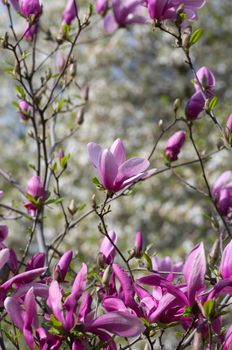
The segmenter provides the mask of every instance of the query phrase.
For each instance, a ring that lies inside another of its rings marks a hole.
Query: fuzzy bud
[[[105,270],[102,277],[102,284],[105,288],[109,283],[112,272],[112,269],[111,265],[108,265]]]
[[[186,132],[181,130],[171,136],[168,140],[166,144],[165,153],[166,158],[170,161],[174,161],[178,159],[178,155],[185,141],[186,136]]]

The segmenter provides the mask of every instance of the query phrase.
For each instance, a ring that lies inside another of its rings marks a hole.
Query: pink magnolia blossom
[[[225,171],[217,180],[213,187],[212,191],[212,195],[216,202],[219,211],[221,215],[225,216],[229,216],[232,212],[232,172],[230,171]]]
[[[55,279],[59,281],[59,282],[63,282],[64,281],[73,256],[73,252],[71,250],[67,250],[62,256],[59,261],[55,266],[53,272],[53,279]]]
[[[97,0],[96,5],[96,12],[99,14],[104,16],[107,11],[108,7],[108,0]]]
[[[24,17],[29,17],[33,15],[36,17],[40,16],[40,15],[42,12],[42,4],[40,0],[21,0],[20,4],[20,8],[21,12],[22,13]]]
[[[28,214],[34,217],[35,216],[40,205],[45,201],[46,197],[46,192],[42,184],[39,176],[33,176],[28,182],[28,187],[26,193],[33,197],[35,201],[38,201],[38,204],[35,202],[31,200],[26,201],[24,204],[28,211]]]
[[[78,13],[78,7],[76,3],[76,0],[68,0],[67,4],[62,17],[63,23],[70,25],[73,20],[77,17]]]
[[[178,154],[179,154],[184,143],[186,138],[186,132],[181,130],[173,134],[168,140],[166,144],[165,150],[165,154],[168,160],[173,161],[177,160],[178,158]]]
[[[29,41],[33,41],[35,38],[37,34],[38,30],[38,23],[36,23],[32,25],[30,25],[27,21],[25,24],[25,27],[23,36],[25,40]]]
[[[103,240],[99,249],[99,255],[98,259],[100,260],[104,260],[102,261],[103,265],[106,263],[106,264],[110,264],[113,262],[115,255],[115,248],[107,236],[105,236]],[[117,236],[115,232],[110,230],[108,234],[114,244],[116,244],[117,240]]]
[[[29,108],[29,104],[26,102],[28,101],[22,100],[19,102],[20,112],[20,118],[23,122],[24,121],[28,120],[29,117],[28,112]]]
[[[205,285],[204,283],[204,279],[206,271],[206,261],[203,243],[200,243],[192,249],[187,258],[184,265],[183,270],[187,286],[187,293],[190,306],[191,305],[193,305],[197,299],[198,295],[203,291]]]
[[[110,14],[105,17],[104,22],[104,27],[106,31],[110,33],[114,31],[120,27],[125,27],[132,24],[144,24],[146,20],[146,18],[140,15],[141,9],[140,4],[141,6],[141,0],[112,0],[112,8],[113,14]]]
[[[222,255],[221,262],[219,269],[219,271],[223,279],[225,279],[232,278],[232,241],[230,241],[230,242],[225,248]]]
[[[175,20],[177,16],[177,11],[181,4],[182,6],[183,4],[183,10],[187,15],[187,20],[192,21],[196,20],[197,18],[197,10],[202,7],[205,3],[205,0],[182,0],[148,0],[146,1],[148,6],[149,12],[151,18],[157,20]]]
[[[136,182],[141,179],[145,179],[153,174],[155,170],[146,171],[150,164],[148,160],[143,158],[132,158],[126,161],[126,155],[123,143],[119,138],[113,144],[110,149],[105,149],[103,150],[101,146],[97,144],[92,142],[88,144],[88,148],[89,156],[93,164],[97,169],[100,177],[100,180],[105,189],[113,193],[118,191]]]
[[[211,70],[210,71],[207,67],[203,66],[197,71],[196,75],[198,79],[199,80],[194,83],[195,92],[189,100],[188,100],[185,111],[186,116],[189,120],[193,120],[197,119],[200,114],[204,109],[205,105],[205,100],[206,98],[210,100],[214,95],[215,93],[215,89],[216,81],[214,75]],[[203,89],[204,93],[201,91],[201,87]],[[200,88],[199,84],[200,82],[201,86]]]

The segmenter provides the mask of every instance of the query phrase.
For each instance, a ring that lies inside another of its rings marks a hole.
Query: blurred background
[[[63,142],[62,147],[65,153],[71,153],[71,160],[61,182],[61,193],[66,208],[73,198],[78,206],[84,202],[86,206],[75,218],[81,215],[91,207],[91,197],[95,192],[99,203],[104,195],[98,192],[91,179],[97,175],[88,158],[86,144],[91,141],[99,143],[104,147],[109,147],[117,137],[124,141],[128,157],[137,156],[148,157],[161,130],[158,124],[161,119],[165,127],[173,118],[173,102],[178,97],[181,101],[180,116],[184,115],[185,104],[194,91],[191,81],[193,77],[184,60],[183,52],[175,47],[173,39],[158,30],[153,31],[150,25],[142,26],[138,25],[125,29],[120,29],[111,36],[104,32],[102,20],[97,14],[91,17],[91,25],[83,32],[73,54],[77,62],[77,71],[75,81],[81,86],[88,84],[90,88],[89,101],[83,123],[72,137]],[[130,195],[123,197],[112,203],[112,211],[107,217],[108,228],[115,230],[119,237],[119,246],[125,252],[134,245],[135,231],[143,231],[145,244],[154,243],[153,250],[157,252],[160,258],[170,254],[177,260],[183,258],[193,245],[202,239],[208,248],[219,234],[211,227],[211,216],[214,210],[205,199],[182,183],[171,170],[152,178],[136,186]],[[219,1],[210,0],[199,13],[200,20],[193,25],[193,29],[200,27],[204,29],[204,35],[192,50],[194,64],[196,69],[204,65],[213,71],[216,77],[216,94],[219,99],[215,112],[220,123],[224,126],[228,115],[231,111],[232,85],[232,47],[231,43],[232,21],[232,4],[230,0]],[[34,161],[36,151],[28,134],[31,128],[30,124],[20,122],[18,113],[12,102],[17,100],[14,80],[4,72],[4,67],[15,65],[10,54],[1,48],[0,75],[0,122],[1,132],[0,143],[1,155],[0,168],[9,173],[26,189],[27,181],[35,173],[30,166]],[[61,251],[70,247],[87,261],[94,262],[101,238],[97,228],[98,220],[93,213],[73,229],[65,239]],[[61,15],[66,4],[65,0],[57,0],[55,6],[49,1],[45,2],[36,54],[39,63],[54,49],[56,43],[47,40],[48,29],[56,38],[61,20]],[[9,243],[20,250],[24,248],[30,222],[0,208],[0,214],[4,223],[10,227]],[[220,137],[211,121],[204,115],[194,126],[195,133],[200,151],[207,153],[216,150]],[[46,209],[45,228],[46,239],[48,244],[63,230],[64,222],[59,206],[53,205]],[[207,162],[206,169],[211,186],[223,170],[231,169],[231,160],[227,152],[222,151]],[[0,177],[0,188],[6,193],[1,202],[23,211],[23,196]],[[78,108],[72,112],[59,116],[57,130],[57,138],[63,138],[76,127]],[[178,169],[177,173],[187,181],[201,189],[205,189],[198,164]],[[163,153],[166,140],[175,131],[184,126],[180,124],[169,133],[165,134],[158,146],[151,160],[151,167],[161,169],[164,165]],[[188,139],[177,161],[182,162],[197,158]],[[0,36],[10,29],[5,8],[0,2]],[[48,61],[41,73],[49,68],[56,74],[55,61],[57,57],[53,55]],[[17,32],[23,32],[22,19],[13,13]],[[68,93],[70,99],[75,98],[79,93],[74,81]],[[87,2],[80,2],[80,16],[83,17],[87,11]],[[22,44],[26,51],[30,44],[26,42]],[[67,44],[63,44],[62,49],[65,55]],[[35,242],[31,252],[38,250]]]

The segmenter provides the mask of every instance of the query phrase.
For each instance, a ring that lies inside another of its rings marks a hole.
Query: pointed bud
[[[102,284],[104,287],[108,286],[112,272],[112,266],[110,265],[108,265],[105,270],[102,277]]]
[[[19,103],[20,112],[19,115],[21,120],[23,121],[27,121],[29,118],[29,105],[26,100],[21,100]]]
[[[184,31],[182,37],[182,46],[186,49],[190,48],[189,47],[189,44],[190,38],[192,34],[192,28],[191,26],[187,26]]]
[[[136,234],[135,243],[135,250],[134,248],[135,256],[136,258],[140,258],[141,256],[142,251],[143,247],[143,237],[141,232],[137,232]]]
[[[69,212],[72,216],[76,214],[75,213],[77,212],[77,207],[75,203],[75,201],[76,200],[72,199],[68,207],[68,210]]]
[[[174,161],[178,159],[178,155],[180,152],[183,145],[185,141],[186,136],[186,132],[181,130],[172,135],[168,140],[166,144],[165,153],[166,158],[171,161]]]
[[[226,126],[230,133],[232,133],[232,113],[231,113],[228,118],[227,121],[227,122]]]
[[[219,257],[220,253],[220,240],[218,239],[216,239],[210,251],[208,258],[211,265],[214,265],[217,261]]]

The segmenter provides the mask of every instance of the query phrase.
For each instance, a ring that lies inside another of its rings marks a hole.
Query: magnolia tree
[[[24,199],[20,209],[5,203],[6,192],[1,191],[1,208],[16,214],[30,226],[30,238],[24,242],[24,253],[20,252],[4,243],[8,235],[8,227],[0,224],[0,298],[1,302],[0,343],[2,349],[12,348],[85,350],[90,349],[194,349],[221,349],[228,350],[232,348],[232,327],[229,316],[232,287],[232,170],[223,171],[214,184],[209,177],[204,163],[222,150],[231,152],[232,138],[232,113],[222,126],[214,112],[218,100],[216,96],[216,80],[213,72],[206,65],[196,71],[192,56],[192,47],[200,48],[201,28],[192,31],[191,22],[197,21],[198,13],[205,4],[205,0],[98,0],[94,7],[90,5],[83,16],[81,7],[73,0],[69,0],[64,8],[56,33],[43,31],[44,5],[38,0],[2,0],[9,29],[1,38],[1,46],[15,62],[14,66],[4,68],[15,84],[18,99],[15,103],[19,117],[29,131],[28,137],[31,153],[31,166],[26,190],[5,169],[0,171],[4,181],[22,194]],[[62,124],[62,116],[77,110],[77,129],[82,125],[89,98],[89,88],[87,82],[81,86],[76,80],[76,61],[74,51],[84,31],[92,25],[91,21],[94,11],[98,14],[108,36],[119,30],[124,31],[132,25],[140,26],[147,25],[152,30],[165,32],[173,41],[173,50],[180,50],[192,75],[192,91],[183,114],[178,98],[173,102],[173,119],[169,125],[159,124],[160,134],[154,141],[146,158],[136,157],[127,159],[125,147],[119,135],[109,148],[90,140],[86,147],[93,170],[89,175],[103,199],[100,203],[93,194],[90,210],[80,214],[80,209],[73,200],[68,207],[64,206],[60,183],[71,161],[70,156],[62,150],[63,140],[73,137],[75,129],[62,139],[57,139],[57,127]],[[212,214],[212,221],[218,235],[211,250],[206,254],[203,243],[199,242],[181,262],[174,263],[171,257],[160,259],[151,252],[150,246],[143,247],[143,233],[135,232],[134,247],[127,247],[127,253],[119,248],[120,238],[108,224],[109,217],[113,215],[111,203],[123,196],[128,198],[134,187],[140,186],[171,169],[186,168],[196,163],[201,171],[204,187],[196,186],[176,173],[183,185],[196,192],[199,197],[203,197]],[[83,260],[81,267],[76,265],[73,250],[61,251],[61,244],[83,220],[88,220],[90,215],[95,215],[98,221],[99,241],[94,266]],[[207,130],[215,128],[220,137],[220,143],[206,153],[201,152],[196,135],[196,126],[201,117]],[[46,219],[53,207],[60,208],[64,223],[60,233],[49,242],[46,233]],[[56,47],[42,60],[37,54],[39,38],[44,35]],[[153,160],[160,140],[167,140],[163,152],[165,167],[158,168]],[[187,142],[193,148],[192,158],[181,162],[181,151]],[[69,95],[71,83],[75,85],[79,97]],[[37,253],[31,255],[32,242],[37,242]],[[175,343],[169,344],[173,332],[176,338]],[[54,65],[48,65],[51,58]]]

